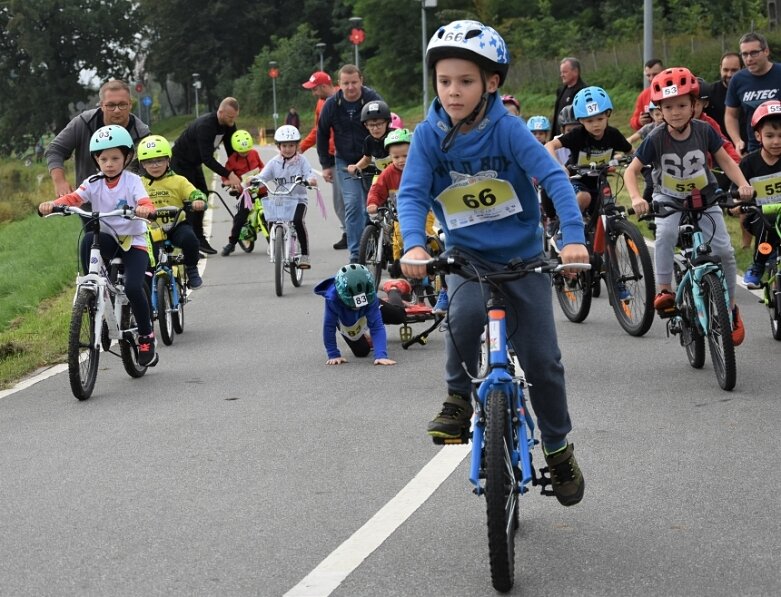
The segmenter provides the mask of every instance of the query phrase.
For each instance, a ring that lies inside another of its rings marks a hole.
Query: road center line
[[[425,502],[463,460],[470,451],[470,445],[446,447],[440,450],[409,483],[367,522],[327,557],[302,580],[285,594],[284,597],[327,597],[378,547]]]

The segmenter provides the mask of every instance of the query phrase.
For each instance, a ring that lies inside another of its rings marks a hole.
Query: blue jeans
[[[345,229],[351,262],[356,262],[358,258],[360,239],[365,226],[368,222],[366,207],[367,195],[363,188],[361,180],[352,177],[346,170],[348,163],[336,156],[335,161],[336,176],[340,177],[341,188],[345,212]]]
[[[507,333],[530,385],[528,395],[537,418],[544,446],[561,446],[572,427],[567,405],[564,371],[557,339],[553,313],[550,275],[545,274],[530,274],[518,280],[504,284],[507,319]],[[446,277],[450,307],[448,313],[448,322],[450,333],[446,334],[446,379],[448,392],[470,397],[472,386],[470,377],[462,368],[462,360],[470,373],[476,373],[480,346],[480,337],[486,322],[485,291],[477,282],[468,282],[460,276],[452,274]],[[455,249],[447,253],[465,253],[480,271],[492,271],[504,267],[479,259],[471,252]]]

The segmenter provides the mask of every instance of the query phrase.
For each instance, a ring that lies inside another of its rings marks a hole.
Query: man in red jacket
[[[640,129],[643,125],[649,124],[652,120],[648,110],[648,106],[651,100],[651,89],[649,85],[637,97],[633,114],[630,120],[630,126],[636,131]],[[649,83],[652,81],[655,76],[664,70],[663,64],[661,60],[657,58],[652,58],[645,63],[644,70],[644,74]]]
[[[322,108],[326,100],[336,92],[331,77],[323,71],[315,71],[302,86],[306,89],[310,89],[317,100],[315,111],[314,125],[310,132],[302,139],[299,152],[304,153],[307,149],[316,146],[317,126]],[[339,177],[333,177],[333,204],[336,215],[340,222],[340,226],[344,231],[344,204],[339,183]],[[341,239],[333,245],[335,249],[347,249],[347,243],[346,234],[343,232]],[[332,157],[335,153],[333,131],[332,129],[329,144],[329,152]]]

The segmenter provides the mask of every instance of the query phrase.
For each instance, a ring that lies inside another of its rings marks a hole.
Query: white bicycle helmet
[[[274,132],[274,139],[275,143],[290,142],[298,142],[302,139],[299,130],[295,126],[289,125],[282,125]]]
[[[426,63],[428,68],[433,69],[437,61],[446,58],[460,58],[476,62],[485,71],[498,73],[500,78],[499,85],[503,84],[509,68],[510,56],[505,42],[494,28],[473,20],[458,20],[441,27],[435,32],[428,45],[426,53]]]

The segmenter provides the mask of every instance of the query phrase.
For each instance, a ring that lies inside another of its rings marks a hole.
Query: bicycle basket
[[[294,197],[284,196],[276,196],[270,195],[262,199],[262,204],[265,217],[267,222],[276,221],[292,221],[294,217],[295,211],[298,203],[298,199]]]

